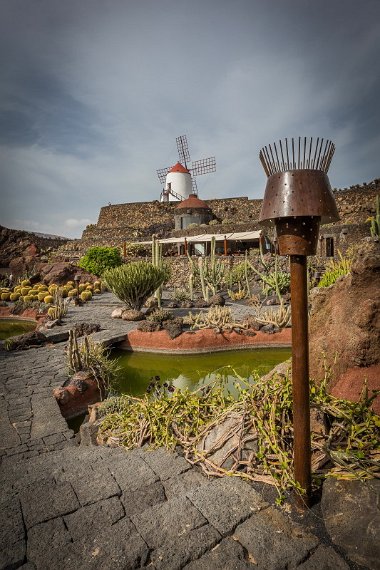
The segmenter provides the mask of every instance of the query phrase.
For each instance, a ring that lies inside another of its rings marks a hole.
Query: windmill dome
[[[210,210],[210,209],[206,202],[198,198],[196,194],[191,194],[188,198],[179,203],[176,207],[176,210],[200,209],[205,209]]]
[[[190,171],[179,162],[177,162],[169,171],[169,173],[177,172],[184,173],[189,173],[190,175]]]
[[[175,218],[175,230],[181,230],[185,229],[191,224],[207,224],[213,218],[212,212],[207,203],[199,199],[193,192],[189,197],[178,204],[175,209],[174,220]]]

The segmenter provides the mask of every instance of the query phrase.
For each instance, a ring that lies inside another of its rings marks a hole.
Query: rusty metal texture
[[[308,324],[307,266],[307,256],[290,255],[291,282],[292,339],[292,373],[293,395],[294,463],[294,471],[295,479],[301,486],[305,493],[301,500],[307,507],[311,496],[311,450],[310,427],[309,380]]]
[[[262,148],[259,154],[259,158],[268,177],[274,174],[291,170],[309,169],[322,171],[326,173],[328,172],[335,149],[335,145],[331,141],[320,138],[315,139],[306,137],[279,140],[277,144],[273,142],[273,150],[271,144]]]
[[[259,221],[267,225],[272,225],[276,219],[287,217],[300,217],[315,216],[320,218],[322,223],[327,223],[339,220],[339,215],[327,175],[321,170],[291,170],[272,175],[268,178]]]
[[[301,217],[293,218],[282,218],[276,220],[276,228],[278,251],[280,255],[316,255],[318,244],[318,238],[320,222],[320,218],[316,217]]]

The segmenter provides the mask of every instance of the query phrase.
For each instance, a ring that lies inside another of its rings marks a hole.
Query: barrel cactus
[[[10,301],[14,302],[19,300],[20,296],[20,293],[16,292],[14,292],[10,294]]]
[[[1,300],[4,301],[9,301],[10,299],[10,297],[11,293],[9,292],[2,292],[1,295]]]
[[[54,300],[54,297],[51,295],[46,295],[44,298],[44,303],[47,304],[53,304]]]
[[[80,293],[80,297],[82,301],[86,302],[92,299],[92,295],[91,291],[85,290]]]

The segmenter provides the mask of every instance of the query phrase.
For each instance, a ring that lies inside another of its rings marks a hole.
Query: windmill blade
[[[197,196],[198,192],[197,183],[195,178],[193,175],[191,178],[192,182],[192,186],[193,194],[196,194]]]
[[[176,138],[177,147],[180,161],[182,164],[183,162],[186,167],[188,162],[190,162],[190,157],[187,139],[186,135],[183,135]]]
[[[165,168],[157,170],[157,174],[161,184],[165,184],[167,174],[171,167],[166,167],[168,168]]]
[[[192,162],[192,165],[190,169],[193,175],[200,175],[208,173],[215,172],[216,170],[216,161],[215,157],[210,157],[208,158],[199,160]]]

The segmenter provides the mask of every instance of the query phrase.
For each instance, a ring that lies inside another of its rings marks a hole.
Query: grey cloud
[[[80,235],[80,226],[68,228],[65,219],[96,221],[98,210],[104,203],[157,199],[161,188],[154,171],[177,161],[175,137],[187,133],[193,159],[216,155],[217,173],[199,178],[198,187],[202,198],[244,194],[255,198],[262,195],[265,179],[257,155],[263,145],[284,136],[312,135],[328,137],[336,142],[337,150],[330,173],[332,185],[343,186],[378,177],[379,115],[377,99],[380,87],[378,69],[380,5],[377,0],[349,1],[270,0],[202,1],[146,0],[139,2],[128,0],[68,0],[64,2],[57,0],[4,0],[0,22],[0,62],[3,80],[0,86],[0,151],[0,186],[7,201],[0,220],[5,226],[24,219],[44,231],[51,219],[60,234]]]

